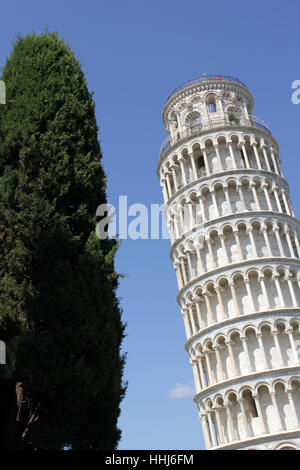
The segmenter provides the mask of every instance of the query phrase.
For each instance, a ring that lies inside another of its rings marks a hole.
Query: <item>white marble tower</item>
[[[163,121],[169,135],[161,147],[157,173],[161,183],[171,238],[171,257],[176,272],[179,290],[177,299],[181,309],[187,336],[185,347],[193,370],[196,390],[194,400],[198,408],[206,449],[300,449],[300,223],[295,217],[289,195],[289,188],[281,170],[278,144],[265,124],[253,115],[253,98],[247,87],[237,79],[226,76],[204,75],[198,79],[187,83],[177,89],[169,96],[163,110]]]

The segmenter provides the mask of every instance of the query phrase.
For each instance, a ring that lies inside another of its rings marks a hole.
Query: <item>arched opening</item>
[[[207,98],[207,104],[209,113],[215,113],[216,111],[216,98],[214,94],[209,94]]]
[[[293,411],[291,408],[285,388],[284,384],[280,382],[275,384],[274,390],[276,395],[276,402],[278,410],[278,413],[280,417],[280,428],[282,427],[283,430],[286,431],[293,428]]]
[[[298,450],[297,448],[290,446],[284,446],[282,447],[281,447],[278,449],[276,450]]]
[[[240,113],[239,109],[234,106],[230,106],[227,110],[227,115],[228,123],[231,125],[239,125],[240,123],[240,119],[239,117]]]
[[[258,412],[255,401],[252,395],[252,391],[249,389],[245,389],[242,394],[242,397],[245,413],[246,422],[244,423],[245,427],[245,434],[247,433],[252,436],[260,434],[260,424],[258,416]]]
[[[249,365],[245,370],[249,369],[249,372],[256,372],[261,370],[265,370],[266,367],[264,362],[257,335],[255,330],[252,326],[248,326],[245,332],[245,335],[247,343],[250,363]]]
[[[240,124],[240,120],[239,119],[234,113],[230,113],[228,117],[228,120],[231,125],[238,125]]]
[[[234,439],[240,440],[241,438],[242,422],[242,414],[239,402],[238,401],[235,392],[231,392],[228,397],[228,403],[230,407],[230,412],[233,428],[232,430],[234,435]]]
[[[200,113],[196,111],[192,111],[194,112],[189,113],[185,120],[186,129],[188,133],[194,134],[198,132],[202,127],[200,115]]]
[[[206,170],[205,163],[203,155],[199,155],[197,158],[197,168],[198,174],[200,178],[204,176],[206,176]]]

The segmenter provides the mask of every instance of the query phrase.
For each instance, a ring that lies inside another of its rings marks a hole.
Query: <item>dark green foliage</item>
[[[120,402],[124,394],[122,379],[124,357],[119,354],[124,331],[116,291],[119,279],[114,269],[114,256],[117,246],[115,241],[98,239],[95,234],[96,207],[106,201],[105,176],[100,163],[101,152],[98,140],[94,104],[80,66],[69,47],[52,32],[41,35],[32,34],[17,40],[3,70],[2,79],[6,82],[7,105],[0,108],[0,338],[7,343],[7,365],[0,366],[0,448],[18,448],[59,449],[65,445],[85,449],[115,449],[120,436],[117,424]]]

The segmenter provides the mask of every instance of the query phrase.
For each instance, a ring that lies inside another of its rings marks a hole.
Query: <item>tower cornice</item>
[[[201,77],[196,84],[187,85],[183,85],[183,88],[176,92],[171,93],[163,109],[162,118],[164,124],[166,125],[166,118],[168,113],[177,103],[186,98],[194,95],[201,92],[214,91],[218,90],[227,91],[232,91],[237,92],[244,96],[250,103],[253,107],[253,99],[252,95],[245,85],[241,83],[237,83],[230,80],[222,80],[201,81]]]

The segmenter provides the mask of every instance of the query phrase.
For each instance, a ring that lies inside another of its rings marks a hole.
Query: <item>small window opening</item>
[[[209,113],[215,113],[216,111],[216,100],[214,95],[209,95],[207,99],[207,101],[208,109]]]

